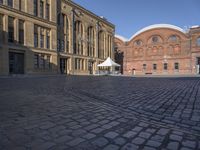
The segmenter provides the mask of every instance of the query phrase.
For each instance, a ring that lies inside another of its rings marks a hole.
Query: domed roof
[[[167,28],[177,30],[185,34],[186,32],[181,28],[177,26],[168,24],[153,24],[155,25],[151,25],[144,28],[135,33],[129,40],[133,39],[135,37],[143,32],[147,31],[148,30],[159,28]]]
[[[123,41],[124,42],[128,41],[128,39],[120,35],[115,35],[115,37]]]

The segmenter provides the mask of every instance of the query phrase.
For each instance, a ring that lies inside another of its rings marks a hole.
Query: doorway
[[[88,62],[88,66],[89,74],[91,75],[95,72],[93,71],[94,69],[94,62],[89,60]]]
[[[63,74],[67,74],[67,58],[60,58],[60,73]]]
[[[197,57],[197,74],[200,74],[200,57]]]
[[[12,74],[24,74],[24,53],[9,52],[9,73]]]

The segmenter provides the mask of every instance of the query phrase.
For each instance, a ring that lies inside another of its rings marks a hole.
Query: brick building
[[[97,64],[101,63],[109,56],[113,58],[114,30],[114,25],[109,22],[104,18],[98,16],[69,0],[0,0],[0,75],[17,74],[54,74],[58,73],[71,74],[93,74],[98,69]]]
[[[123,66],[122,73],[126,75],[140,75],[151,74],[164,75],[171,74],[169,75],[178,74],[200,74],[200,68],[199,70],[200,62],[200,26],[194,26],[187,31],[185,31],[177,26],[166,24],[155,24],[157,25],[152,25],[142,29],[132,36],[130,40],[126,40],[126,39],[120,36],[115,36],[115,56],[116,62],[121,64]]]

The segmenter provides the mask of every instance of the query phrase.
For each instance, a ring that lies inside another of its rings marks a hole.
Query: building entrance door
[[[200,74],[200,57],[198,57],[197,60],[197,74]]]
[[[88,66],[89,74],[93,75],[91,74],[93,74],[94,62],[93,61],[89,61],[88,64]]]
[[[9,73],[12,74],[24,74],[24,54],[22,53],[9,52]]]
[[[60,58],[60,70],[61,74],[67,74],[67,59],[65,58]]]

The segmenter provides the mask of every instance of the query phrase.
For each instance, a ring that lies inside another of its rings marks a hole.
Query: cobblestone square
[[[38,76],[36,77],[0,77],[0,150],[40,150],[65,150],[131,150],[140,149],[153,150],[157,149],[166,150],[185,150],[200,149],[200,78],[196,77],[169,77],[156,78],[128,77],[112,77],[106,76],[102,77],[82,76]]]

